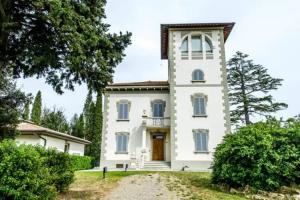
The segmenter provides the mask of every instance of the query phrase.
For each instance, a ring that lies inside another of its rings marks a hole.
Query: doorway
[[[164,134],[160,134],[162,133],[158,134],[154,134],[152,137],[152,160],[157,161],[161,161],[165,160],[164,155],[164,148],[165,138]]]

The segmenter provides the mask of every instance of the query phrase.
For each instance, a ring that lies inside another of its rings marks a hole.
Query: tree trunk
[[[250,122],[249,109],[248,101],[247,97],[246,92],[244,77],[244,68],[241,62],[240,66],[241,70],[241,88],[243,101],[244,113],[245,121],[246,125],[248,125],[252,122]]]

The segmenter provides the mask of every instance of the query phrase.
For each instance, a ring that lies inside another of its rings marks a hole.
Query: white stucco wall
[[[75,155],[79,155],[83,156],[84,154],[84,146],[86,145],[78,143],[69,141],[68,143],[70,144],[69,150],[69,154]]]
[[[108,109],[104,112],[109,114],[105,117],[107,117],[105,135],[103,139],[105,143],[102,143],[102,151],[104,152],[101,158],[102,162],[101,164],[108,160],[129,160],[137,156],[136,154],[137,148],[142,148],[142,119],[143,111],[145,110],[148,116],[152,118],[151,101],[159,99],[166,102],[165,113],[164,117],[170,117],[169,112],[169,94],[165,92],[164,93],[160,92],[143,92],[141,91],[137,93],[131,92],[126,93],[122,92],[118,93],[106,93],[107,97],[104,104],[105,105],[104,110]],[[116,132],[128,132],[129,134],[128,148],[129,152],[128,154],[116,154]],[[129,121],[117,121],[118,116],[117,107],[117,102],[121,100],[128,100],[131,104],[129,114]],[[147,153],[146,160],[151,160],[151,151],[152,145],[150,137],[150,129],[147,132],[147,142],[146,142],[148,150]],[[166,152],[166,159],[170,160],[170,152]],[[169,147],[165,147],[166,149],[170,149]]]
[[[226,103],[224,99],[224,82],[222,74],[225,66],[222,66],[220,42],[223,38],[220,38],[220,30],[213,30],[215,31],[210,31],[212,36],[213,52],[213,59],[209,60],[204,59],[192,60],[182,60],[180,48],[182,40],[182,35],[193,33],[202,33],[199,31],[185,31],[185,34],[181,34],[181,31],[171,31],[169,34],[169,69],[171,101],[170,99],[171,106],[175,108],[171,113],[172,125],[171,130],[173,134],[171,138],[173,155],[172,160],[172,168],[177,169],[185,165],[194,167],[198,166],[203,169],[208,167],[208,163],[212,162],[214,149],[221,141],[226,131],[225,108],[224,106]],[[206,129],[209,131],[208,148],[209,153],[195,153],[195,145],[193,133],[192,129]],[[206,110],[207,117],[193,117],[192,94],[201,93],[208,97]],[[204,83],[192,83],[192,72],[196,69],[201,69],[204,73]]]
[[[17,136],[16,136],[15,140],[17,144],[21,144],[34,145],[42,145],[42,146],[44,145],[44,141],[36,135],[19,135]]]
[[[86,145],[62,139],[44,135],[42,135],[40,136],[46,139],[46,148],[54,148],[58,150],[59,151],[64,152],[66,142],[70,144],[69,149],[69,154],[78,155],[84,155],[84,146]],[[38,136],[33,134],[33,135],[26,134],[22,135],[18,135],[15,140],[16,140],[17,144],[18,144],[39,145],[44,146],[44,140],[42,139]]]

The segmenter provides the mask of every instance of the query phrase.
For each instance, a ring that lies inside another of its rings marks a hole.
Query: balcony
[[[170,127],[170,117],[160,118],[147,117],[143,117],[143,126],[151,128],[165,128]]]

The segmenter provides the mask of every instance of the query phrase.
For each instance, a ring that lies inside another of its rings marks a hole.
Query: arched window
[[[192,81],[204,81],[204,74],[202,70],[198,69],[197,69],[193,71],[192,76]]]
[[[186,37],[183,41],[181,45],[181,52],[184,53],[188,53],[188,37]]]
[[[206,52],[209,53],[213,53],[213,49],[211,41],[206,35],[205,37],[205,44]]]
[[[202,51],[202,44],[201,35],[195,35],[191,37],[192,52],[199,53],[203,52]]]

